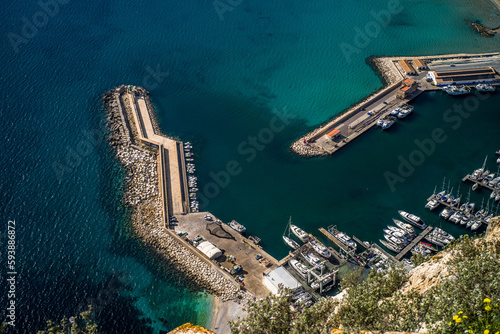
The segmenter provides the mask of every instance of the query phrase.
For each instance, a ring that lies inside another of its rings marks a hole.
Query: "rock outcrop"
[[[412,288],[421,293],[426,293],[431,288],[439,284],[449,276],[448,268],[446,264],[453,256],[453,252],[445,250],[437,254],[429,261],[423,263],[410,271],[408,282],[403,286],[402,291],[407,292]],[[500,254],[500,217],[495,217],[490,220],[484,239],[485,242],[494,249],[497,254]]]
[[[189,323],[180,326],[168,333],[169,334],[217,334],[213,332],[209,330],[208,330],[201,326],[196,326]]]

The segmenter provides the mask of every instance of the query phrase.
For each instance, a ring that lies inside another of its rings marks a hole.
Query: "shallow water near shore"
[[[147,252],[131,234],[127,212],[120,204],[123,173],[102,137],[104,113],[100,99],[104,92],[121,84],[143,85],[150,90],[164,132],[194,142],[200,187],[214,181],[210,174],[225,170],[228,161],[239,161],[241,170],[205,207],[224,220],[235,219],[246,225],[250,233],[261,237],[268,252],[279,259],[288,251],[279,238],[290,216],[299,225],[317,236],[316,228],[336,223],[340,229],[369,241],[376,241],[400,208],[420,215],[429,223],[440,224],[436,215],[423,210],[425,199],[446,174],[456,188],[463,174],[482,164],[485,154],[493,155],[500,145],[497,133],[499,94],[486,101],[456,132],[442,118],[442,112],[458,100],[441,93],[426,94],[415,101],[415,113],[386,132],[371,131],[331,158],[302,159],[289,154],[288,147],[293,140],[383,85],[365,62],[366,57],[377,55],[498,51],[498,38],[480,38],[462,20],[479,18],[484,25],[500,25],[499,16],[489,1],[406,1],[402,9],[369,43],[347,59],[340,48],[342,42],[354,45],[355,28],[364,29],[374,13],[388,8],[386,4],[364,0],[357,2],[287,2],[286,8],[267,3],[241,3],[220,20],[211,3],[159,1],[131,5],[123,1],[67,3],[14,54],[6,36],[0,48],[3,67],[0,112],[3,124],[0,151],[0,209],[2,220],[16,219],[17,265],[16,305],[17,323],[8,333],[31,333],[43,327],[46,319],[74,315],[80,308],[92,302],[104,333],[162,333],[186,322],[209,325],[212,298],[190,288],[189,283]],[[400,154],[405,158],[412,152],[415,138],[426,138],[434,127],[442,127],[450,137],[392,193],[383,178],[384,170],[396,171]],[[34,3],[4,3],[1,31],[21,33],[23,16],[30,18],[41,9]],[[285,109],[296,116],[253,156],[249,150],[250,137],[271,126],[272,111]],[[444,222],[442,227],[456,234],[463,230]],[[7,293],[1,293],[0,305],[7,305]],[[478,204],[480,192],[471,194]],[[492,157],[488,168],[495,169]],[[245,152],[237,152],[241,143]]]

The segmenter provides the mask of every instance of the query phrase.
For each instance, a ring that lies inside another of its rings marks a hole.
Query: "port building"
[[[288,288],[294,290],[302,285],[289,273],[281,266],[273,270],[263,277],[263,282],[266,287],[274,294],[278,294],[279,288],[281,287]]]
[[[488,68],[470,69],[464,69],[448,71],[429,71],[429,77],[433,80],[434,85],[439,86],[444,86],[452,84],[467,84],[488,83],[500,81],[500,77],[493,67],[486,67]]]
[[[420,59],[413,59],[413,62],[415,66],[418,70],[427,70],[428,68],[425,62]]]
[[[409,62],[408,60],[399,60],[398,62],[400,66],[401,66],[403,70],[406,75],[415,75],[416,73],[415,69],[413,67]]]
[[[400,99],[405,99],[407,98],[415,92],[417,88],[417,85],[415,81],[411,79],[408,78],[403,81],[401,86],[399,90],[398,91],[397,90],[396,97]]]

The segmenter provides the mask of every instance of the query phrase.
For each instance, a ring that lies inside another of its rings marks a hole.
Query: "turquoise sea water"
[[[242,170],[205,207],[224,220],[235,219],[245,224],[251,233],[259,235],[270,254],[280,259],[287,251],[279,239],[289,216],[308,231],[332,224],[365,240],[376,241],[382,229],[400,208],[422,215],[429,222],[439,222],[436,216],[422,210],[425,198],[445,175],[457,185],[464,173],[481,164],[484,157],[500,147],[496,126],[498,94],[483,103],[456,132],[442,119],[442,112],[458,100],[435,92],[415,100],[415,113],[385,133],[374,130],[334,157],[304,160],[288,154],[288,146],[296,138],[383,85],[364,61],[369,55],[420,54],[496,51],[500,44],[498,38],[480,38],[464,24],[464,19],[478,19],[491,26],[500,25],[498,12],[489,1],[407,1],[401,4],[402,10],[348,61],[341,50],[342,43],[355,44],[356,28],[363,30],[376,12],[387,9],[389,4],[363,0],[351,2],[289,2],[280,4],[242,2],[220,18],[210,1],[129,3],[124,1],[66,3],[20,45],[16,54],[8,40],[8,33],[23,34],[23,22],[40,16],[41,6],[35,2],[3,3],[0,25],[4,40],[0,46],[1,74],[0,208],[2,225],[0,254],[5,254],[7,220],[16,219],[17,262],[16,327],[8,330],[13,333],[35,332],[48,319],[76,313],[80,306],[90,303],[96,305],[97,317],[105,333],[160,333],[188,321],[208,325],[212,299],[192,289],[166,265],[141,248],[140,243],[130,236],[126,212],[120,204],[120,185],[123,174],[101,136],[103,113],[100,98],[105,91],[120,84],[144,85],[149,89],[164,131],[195,143],[200,186],[212,183],[212,174],[224,170],[228,161],[239,161]],[[414,138],[425,138],[434,127],[442,127],[450,137],[392,193],[383,178],[384,171],[397,169],[398,156],[411,154]],[[272,111],[285,109],[296,116],[252,158],[237,148],[271,125]],[[4,285],[0,295],[2,311],[8,300]],[[65,167],[62,174],[54,171],[54,164]],[[7,273],[4,255],[2,273]],[[461,232],[451,225],[451,232]]]

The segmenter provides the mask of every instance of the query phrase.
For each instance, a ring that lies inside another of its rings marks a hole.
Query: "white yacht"
[[[401,210],[398,211],[398,212],[406,221],[412,225],[421,229],[425,229],[427,226],[418,216],[411,214]]]
[[[469,94],[471,91],[470,87],[466,86],[460,86],[450,85],[442,88],[442,90],[450,95],[460,95]]]
[[[412,111],[414,109],[403,109],[398,113],[397,117],[400,118],[404,118],[409,115]]]
[[[452,210],[451,210],[447,207],[445,208],[444,208],[440,214],[440,218],[441,217],[445,219],[448,219],[451,215],[452,214]]]
[[[315,239],[311,239],[309,242],[309,243],[316,252],[320,255],[326,258],[329,258],[331,255],[330,251],[325,247],[322,243]]]
[[[387,248],[392,251],[396,253],[399,253],[402,249],[402,247],[395,244],[394,243],[383,240],[380,239],[379,241]]]
[[[471,230],[474,231],[478,229],[482,224],[479,220],[476,220],[471,226]]]
[[[304,231],[298,227],[292,224],[290,224],[290,229],[294,235],[295,235],[303,242],[307,242],[309,239],[309,235]]]
[[[295,250],[299,248],[300,246],[297,242],[290,238],[284,235],[282,236],[285,243],[290,247]]]
[[[391,235],[397,238],[402,240],[406,240],[406,234],[399,231],[395,231],[388,229],[383,229],[383,232],[388,235]]]
[[[493,92],[495,91],[495,87],[491,85],[487,84],[477,84],[475,87],[477,91],[484,92]]]
[[[400,228],[404,230],[409,234],[411,235],[415,235],[416,234],[413,228],[410,224],[405,223],[399,220],[393,218],[393,222]]]
[[[314,266],[318,265],[322,262],[319,257],[315,255],[315,254],[311,252],[312,253],[306,254],[302,253],[302,257],[312,266]]]
[[[342,232],[340,232],[334,227],[329,227],[328,231],[332,236],[343,244],[350,248],[355,250],[357,248],[357,244],[346,234]]]
[[[402,240],[391,235],[384,234],[384,238],[388,241],[394,244],[399,246],[403,246],[404,243],[403,240]]]
[[[330,275],[324,278],[323,278],[322,282],[323,286],[325,286],[333,280],[334,276],[334,274],[332,275]],[[317,281],[315,281],[311,284],[311,288],[314,290],[319,288],[320,286],[319,282]]]
[[[432,211],[433,210],[438,207],[440,203],[435,199],[431,199],[425,206],[425,208],[426,208]]]
[[[303,277],[305,277],[307,274],[308,268],[303,264],[297,260],[295,259],[290,259],[289,262],[290,266],[299,274]]]

